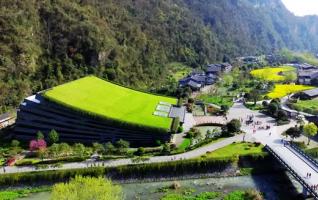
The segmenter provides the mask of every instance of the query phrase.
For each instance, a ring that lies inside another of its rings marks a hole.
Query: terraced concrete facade
[[[109,141],[114,142],[120,139],[128,140],[133,145],[154,145],[157,140],[164,141],[169,141],[171,137],[170,133],[163,134],[131,129],[110,124],[106,121],[101,119],[97,119],[71,110],[54,103],[48,101],[41,96],[41,93],[33,96],[26,98],[20,106],[17,113],[17,119],[15,129],[15,135],[18,139],[29,140],[34,139],[38,131],[42,132],[46,135],[53,129],[57,131],[60,135],[60,141],[71,142],[81,142],[83,143],[98,142],[104,143]]]

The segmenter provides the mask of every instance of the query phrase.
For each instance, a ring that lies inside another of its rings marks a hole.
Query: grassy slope
[[[271,98],[281,98],[288,95],[289,94],[298,92],[306,90],[312,89],[315,87],[303,85],[294,85],[276,84],[274,90],[267,94],[268,97]]]
[[[234,143],[219,149],[207,154],[207,157],[210,158],[218,158],[231,157],[236,155],[241,156],[247,155],[256,154],[264,152],[263,149],[264,146],[262,145],[256,146],[255,144],[247,143]]]
[[[111,83],[91,76],[79,80],[55,87],[51,90],[45,92],[44,96],[53,101],[59,103],[77,110],[86,112],[90,114],[122,121],[129,123],[152,127],[169,129],[172,121],[172,119],[153,115],[157,105],[161,101],[176,104],[177,100],[172,98],[154,95],[141,92],[120,86]]]
[[[314,100],[304,100],[306,101],[299,100],[296,104],[296,105],[301,107],[303,108],[307,108],[317,110],[318,108],[318,100],[316,99],[312,99]]]
[[[269,81],[284,81],[285,79],[283,75],[280,75],[277,73],[282,72],[293,71],[297,70],[293,67],[287,66],[280,66],[282,67],[273,68],[267,67],[260,69],[258,69],[251,71],[251,75],[257,78],[263,79]]]

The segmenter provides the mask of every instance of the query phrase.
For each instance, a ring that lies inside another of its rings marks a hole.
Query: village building
[[[232,70],[232,66],[228,63],[223,63],[221,64],[211,64],[207,67],[206,71],[198,70],[194,70],[191,74],[184,78],[180,80],[179,81],[179,87],[190,87],[193,91],[197,91],[201,89],[203,87],[207,85],[211,85],[215,83],[218,79],[220,74],[223,73],[227,73],[231,71]]]
[[[318,97],[318,88],[313,89],[300,92],[294,95],[295,98],[298,98],[302,100],[310,100]]]

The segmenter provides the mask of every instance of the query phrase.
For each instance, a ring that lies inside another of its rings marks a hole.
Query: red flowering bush
[[[29,146],[30,151],[32,151],[44,149],[48,146],[47,145],[44,139],[40,139],[38,140],[31,140]]]

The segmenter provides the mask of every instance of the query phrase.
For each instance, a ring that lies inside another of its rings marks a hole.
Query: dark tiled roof
[[[186,111],[186,109],[183,105],[182,107],[173,106],[170,111],[169,116],[169,117],[174,118],[179,117],[180,121],[180,122],[184,122],[185,115]]]
[[[298,76],[301,77],[302,77],[317,78],[318,76],[318,70],[302,70],[298,72]]]
[[[318,88],[314,88],[316,89],[307,90],[302,92],[303,93],[311,97],[318,96]]]
[[[201,86],[202,85],[196,82],[191,80],[191,81],[188,82],[187,85],[194,88],[200,88]]]
[[[206,78],[206,76],[204,75],[194,75],[196,76],[191,76],[191,78],[193,81],[200,82],[205,82]]]
[[[207,73],[212,72],[220,72],[221,71],[221,67],[214,65],[209,65],[209,67],[207,69]]]

